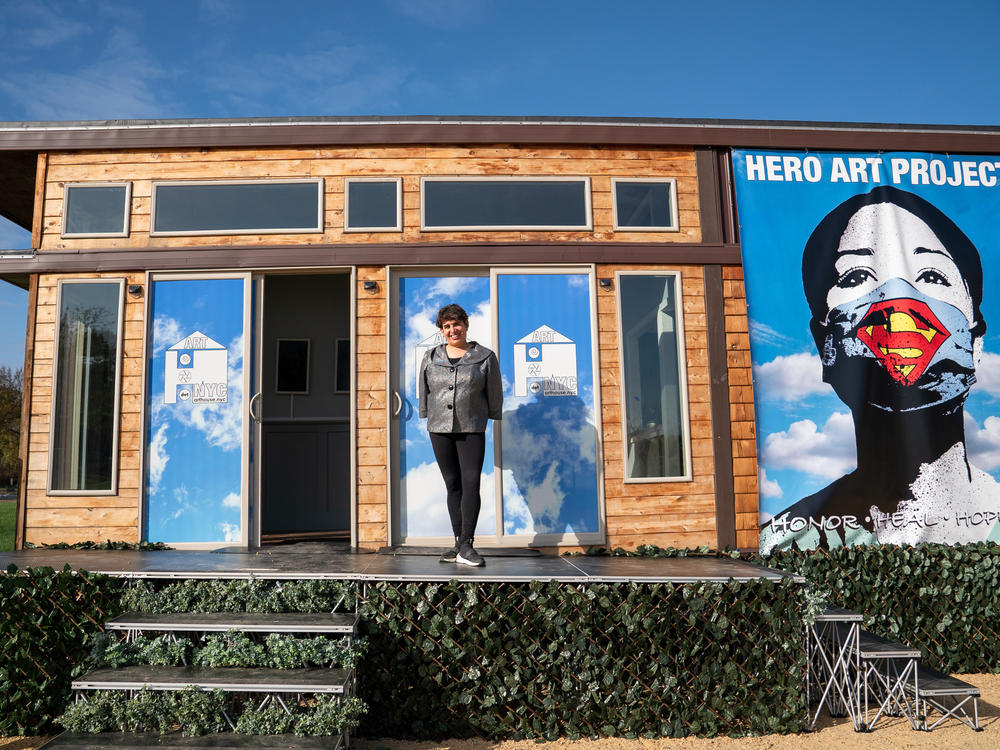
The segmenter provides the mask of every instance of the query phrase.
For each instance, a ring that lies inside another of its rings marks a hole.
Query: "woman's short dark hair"
[[[814,321],[823,321],[827,314],[827,293],[837,280],[835,261],[841,238],[851,218],[863,207],[890,202],[923,220],[945,246],[962,275],[973,304],[973,334],[981,337],[987,328],[980,309],[983,284],[982,268],[979,252],[973,243],[957,225],[937,207],[915,194],[890,186],[880,186],[866,193],[853,196],[840,204],[826,215],[815,228],[805,246],[802,258],[802,277],[805,294]]]
[[[441,329],[446,321],[453,320],[460,322],[467,327],[469,320],[466,311],[459,305],[452,303],[443,307],[438,311],[435,323],[438,328]]]

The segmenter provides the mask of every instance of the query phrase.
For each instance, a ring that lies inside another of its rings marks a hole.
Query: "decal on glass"
[[[193,404],[226,403],[228,399],[228,367],[226,347],[199,331],[195,331],[168,348],[164,361],[164,403],[173,404],[179,401],[189,401]]]
[[[542,325],[514,343],[514,396],[526,396],[530,394],[540,394],[544,396],[575,396],[578,392],[576,345],[573,340],[556,331],[547,325]]]

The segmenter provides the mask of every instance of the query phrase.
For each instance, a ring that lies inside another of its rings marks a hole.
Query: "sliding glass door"
[[[220,546],[227,544],[248,544],[248,472],[249,436],[244,394],[248,391],[251,293],[249,273],[192,277],[154,277],[149,286],[149,321],[146,400],[147,428],[145,500],[142,538],[177,545]]]
[[[505,387],[503,419],[488,427],[486,460],[481,481],[482,506],[476,538],[479,545],[525,546],[564,543],[599,544],[605,540],[600,483],[599,409],[596,390],[596,337],[593,275],[590,269],[493,269],[461,275],[400,272],[392,278],[395,308],[391,341],[398,342],[391,354],[392,464],[392,538],[394,543],[439,545],[450,542],[452,535],[445,502],[445,489],[430,446],[425,421],[417,418],[417,369],[425,350],[442,343],[434,319],[439,308],[454,301],[470,314],[469,337],[497,352]]]

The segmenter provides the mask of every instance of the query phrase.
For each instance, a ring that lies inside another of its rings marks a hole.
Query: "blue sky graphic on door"
[[[400,468],[399,531],[402,538],[429,537],[451,538],[452,532],[446,505],[446,490],[434,457],[425,422],[417,417],[416,369],[426,348],[440,343],[435,322],[437,311],[446,304],[457,303],[466,310],[470,321],[468,337],[493,350],[489,277],[399,277],[400,321],[400,337],[401,395],[403,403],[399,418],[400,440]],[[486,432],[486,452],[481,482],[482,506],[476,531],[478,537],[496,535],[496,525],[492,422]]]
[[[147,398],[148,429],[145,534],[147,540],[174,543],[241,542],[243,415],[244,317],[245,285],[244,279],[204,279],[200,280],[160,280],[152,282],[151,319]]]
[[[499,341],[498,355],[504,379],[504,412],[501,427],[502,442],[503,530],[505,535],[589,533],[600,532],[597,463],[597,440],[592,353],[591,282],[589,274],[496,274]]]

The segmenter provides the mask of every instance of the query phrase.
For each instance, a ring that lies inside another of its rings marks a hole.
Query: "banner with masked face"
[[[1000,158],[907,152],[866,153],[733,150],[733,158],[750,329],[758,439],[761,551],[792,546],[806,549],[876,542],[892,543],[1000,541],[1000,310],[994,290],[1000,242]]]

